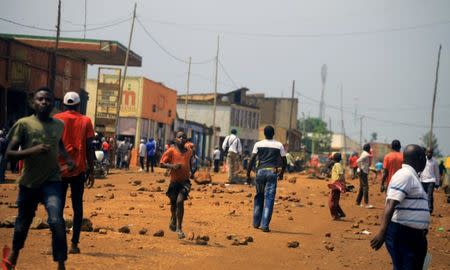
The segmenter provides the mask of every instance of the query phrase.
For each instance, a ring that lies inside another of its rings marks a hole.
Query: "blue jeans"
[[[257,173],[255,182],[256,190],[256,194],[254,200],[253,225],[256,228],[260,227],[263,229],[268,229],[269,225],[272,215],[276,192],[277,182],[277,174],[270,170],[259,169]]]
[[[392,259],[393,267],[394,270],[421,270],[423,266],[424,261],[427,251],[427,240],[426,238],[427,230],[420,230],[411,228],[391,221],[387,229],[385,240],[386,247]]]
[[[80,235],[83,217],[83,198],[85,178],[85,174],[84,173],[74,177],[63,178],[64,192],[64,204],[65,206],[65,201],[68,188],[70,185],[72,207],[74,215],[73,216],[73,233],[71,241],[74,244],[78,244],[79,242]]]
[[[434,182],[430,182],[428,183],[422,183],[422,185],[424,189],[427,194],[428,200],[428,204],[430,212],[431,214],[433,211],[434,200],[433,196],[435,185],[435,183]]]
[[[63,261],[67,260],[67,248],[65,222],[63,218],[64,200],[63,183],[60,181],[54,181],[50,182],[46,182],[38,188],[30,188],[20,185],[17,202],[18,208],[18,215],[15,222],[12,250],[17,251],[23,248],[30,226],[35,215],[35,212],[39,203],[43,203],[47,212],[48,217],[47,221],[50,227],[52,234],[52,250],[54,261]]]

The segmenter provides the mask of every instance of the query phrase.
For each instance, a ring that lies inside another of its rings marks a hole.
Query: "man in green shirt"
[[[19,190],[17,202],[18,208],[18,214],[15,223],[12,251],[7,258],[3,259],[2,264],[7,269],[14,269],[20,251],[24,246],[27,234],[39,203],[43,203],[48,215],[48,221],[52,234],[53,260],[58,263],[58,269],[65,269],[65,262],[67,258],[67,248],[65,222],[63,218],[64,202],[64,193],[58,161],[59,154],[64,158],[69,169],[73,169],[73,163],[68,157],[61,139],[64,126],[62,122],[49,116],[54,106],[54,98],[51,90],[47,88],[40,88],[34,94],[32,104],[35,111],[34,115],[19,119],[14,125],[8,135],[9,144],[6,151],[6,158],[16,160],[24,160],[22,174],[18,180]],[[21,151],[17,150],[21,145]]]

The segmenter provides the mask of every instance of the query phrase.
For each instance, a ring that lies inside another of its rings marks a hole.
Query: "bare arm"
[[[86,141],[86,157],[88,165],[89,170],[92,172],[93,170],[95,155],[95,151],[92,141],[93,143],[93,138],[88,138]]]
[[[283,179],[285,170],[287,165],[287,159],[284,155],[282,158],[282,164],[281,171],[278,176],[278,179],[282,180]]]
[[[256,154],[252,154],[250,160],[248,164],[247,171],[247,179],[250,180],[250,177],[251,171],[254,165],[256,158]]]
[[[39,144],[32,147],[18,151],[20,143],[19,141],[12,139],[8,145],[6,150],[5,157],[10,160],[21,160],[37,154],[44,153],[50,150],[50,146],[47,144]]]
[[[382,218],[381,225],[380,229],[377,235],[372,239],[370,243],[371,247],[375,250],[378,250],[383,244],[385,240],[385,236],[387,229],[388,226],[391,221],[395,208],[399,203],[399,201],[388,199],[386,204]]]

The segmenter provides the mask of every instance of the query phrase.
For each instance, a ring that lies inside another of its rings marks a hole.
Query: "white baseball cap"
[[[80,103],[80,98],[78,93],[74,92],[67,92],[64,97],[63,104],[66,105],[76,105]]]

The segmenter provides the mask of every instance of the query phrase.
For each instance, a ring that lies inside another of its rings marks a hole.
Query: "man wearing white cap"
[[[67,92],[64,97],[63,103],[66,110],[53,116],[64,122],[64,130],[62,138],[65,147],[70,157],[74,160],[75,168],[71,171],[63,170],[62,177],[64,184],[65,195],[70,184],[72,207],[74,212],[72,244],[69,253],[73,254],[80,253],[78,246],[83,216],[83,201],[84,185],[86,180],[88,181],[90,186],[94,182],[93,169],[93,163],[95,155],[92,142],[95,135],[91,119],[79,113],[80,96],[75,92]],[[85,179],[87,171],[86,164],[89,166],[89,179]]]

